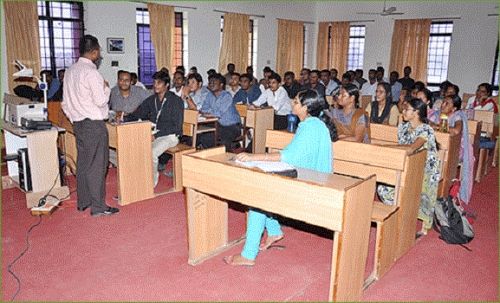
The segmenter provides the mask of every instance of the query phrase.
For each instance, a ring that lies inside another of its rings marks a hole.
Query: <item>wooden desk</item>
[[[28,160],[31,173],[32,191],[24,192],[26,196],[27,207],[30,208],[37,206],[39,199],[48,193],[52,187],[50,194],[55,196],[59,199],[69,196],[69,190],[67,186],[61,186],[60,172],[59,167],[59,158],[57,148],[58,131],[64,132],[64,129],[53,128],[49,130],[26,132],[10,123],[3,121],[3,127],[5,138],[5,146],[7,154],[16,154],[19,148],[28,148]],[[19,174],[17,166],[17,162],[9,161],[8,166],[8,177],[13,184],[19,185]]]
[[[272,130],[274,126],[274,110],[272,107],[254,108],[251,109],[246,106],[248,105],[241,104],[237,104],[236,107],[240,115],[245,120],[243,127],[253,129],[252,149],[252,153],[265,153],[265,144],[266,132],[268,129]]]
[[[195,265],[215,256],[235,244],[228,241],[228,206],[225,200],[229,200],[318,226],[334,231],[329,301],[356,301],[361,299],[369,235],[375,177],[371,176],[363,180],[336,175],[318,173],[299,169],[299,177],[295,179],[268,174],[252,169],[241,167],[228,159],[224,146],[184,155],[182,160],[183,184],[186,188],[189,256],[188,264]]]
[[[448,133],[434,131],[437,143],[439,143],[439,149],[438,153],[441,161],[441,179],[438,190],[438,197],[447,197],[448,195],[452,180],[456,178],[459,159],[459,155],[461,140],[461,135],[452,136]],[[375,144],[385,144],[396,143],[398,142],[397,133],[397,127],[379,124],[370,124],[371,138],[371,142]]]
[[[151,148],[151,123],[148,121],[144,122],[134,122],[117,125],[106,123],[109,139],[109,146],[117,151],[117,178],[119,205],[125,205],[154,197],[153,186],[153,176],[151,160],[152,151]],[[72,171],[76,173],[77,167],[77,153],[76,138],[73,131],[73,126],[69,119],[65,116],[60,107],[60,102],[51,102],[53,107],[57,107],[57,103],[59,103],[59,111],[57,112],[53,109],[49,119],[62,126],[66,126],[67,131],[64,135],[63,143],[68,166]]]
[[[395,261],[411,249],[415,242],[416,226],[426,158],[426,150],[408,156],[405,149],[353,142],[343,141],[338,141],[331,144],[334,151],[333,172],[363,178],[375,174],[378,181],[395,187],[395,201],[397,210],[381,209],[378,201],[372,216],[372,221],[379,223],[380,214],[375,210],[383,210],[388,217],[395,212],[396,228],[377,229],[377,238],[374,270],[367,281],[367,285],[381,277],[384,273],[388,271]],[[283,131],[272,130],[267,132],[266,146],[272,151],[281,150],[292,140],[293,134]]]

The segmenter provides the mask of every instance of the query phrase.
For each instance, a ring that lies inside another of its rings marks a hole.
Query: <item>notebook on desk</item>
[[[297,178],[297,170],[292,166],[284,162],[268,161],[254,161],[244,162],[236,160],[235,163],[246,167],[253,168],[258,168],[263,171],[267,173],[271,173],[294,178]]]

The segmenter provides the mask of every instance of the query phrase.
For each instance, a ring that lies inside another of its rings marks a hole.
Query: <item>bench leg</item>
[[[182,179],[182,155],[185,154],[195,151],[194,147],[193,149],[185,150],[186,151],[177,152],[172,154],[173,168],[173,187],[172,191],[177,192],[181,191],[183,190]]]
[[[366,288],[375,281],[380,279],[391,267],[394,264],[397,247],[397,218],[396,213],[394,213],[382,222],[377,222],[377,229],[375,253],[373,270],[369,277],[365,281],[364,288]]]
[[[482,178],[485,173],[485,168],[487,160],[488,150],[486,149],[480,149],[479,154],[479,156],[477,160],[478,162],[476,174],[475,178],[476,182],[480,182]]]

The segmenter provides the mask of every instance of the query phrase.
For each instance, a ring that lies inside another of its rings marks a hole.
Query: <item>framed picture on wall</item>
[[[123,54],[124,52],[124,38],[107,38],[107,52],[113,54]]]

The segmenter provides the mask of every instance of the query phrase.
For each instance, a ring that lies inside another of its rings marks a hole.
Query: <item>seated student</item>
[[[399,100],[400,92],[401,94],[402,84],[398,81],[399,75],[400,74],[396,71],[392,71],[390,74],[390,81],[392,96],[392,103],[396,104]]]
[[[203,80],[200,74],[193,72],[195,73],[190,73],[187,79],[187,85],[183,89],[183,98],[185,102],[183,107],[193,110],[200,110],[206,97],[210,92],[206,86],[203,86]]]
[[[158,168],[158,157],[164,153],[168,149],[175,146],[179,143],[179,139],[183,132],[183,127],[184,107],[182,99],[168,90],[170,78],[167,72],[160,71],[153,74],[154,85],[153,83],[154,94],[149,97],[140,105],[136,111],[127,117],[127,121],[139,120],[138,119],[151,121],[155,125],[152,137],[152,152],[153,166],[154,186],[158,185],[158,179],[159,175]]]
[[[59,80],[59,79],[53,77],[52,72],[49,70],[42,70],[40,73],[40,80],[43,80],[43,75],[47,76],[46,77],[46,82],[48,87],[47,94],[47,100],[49,101],[55,100],[54,97],[59,89],[60,89],[61,84]],[[42,97],[43,99],[43,94],[40,94]],[[39,90],[38,86],[37,89]]]
[[[425,88],[417,92],[417,98],[423,101],[427,106],[427,120],[432,123],[436,123],[438,122],[433,120],[433,117],[435,117],[435,112],[432,108],[433,102],[432,97],[432,93],[429,89]]]
[[[400,92],[399,100],[397,104],[398,109],[400,113],[402,113],[403,107],[406,102],[412,99],[410,89],[403,87]]]
[[[303,87],[307,84],[309,83],[309,78],[311,70],[308,68],[302,68],[301,72],[300,70],[300,75],[299,84]]]
[[[252,104],[259,107],[265,103],[274,108],[274,129],[279,130],[287,128],[288,121],[287,120],[287,115],[291,113],[291,103],[287,93],[285,89],[281,85],[281,78],[278,73],[274,73],[269,76],[269,88]]]
[[[481,83],[478,87],[476,91],[476,95],[471,97],[468,101],[465,109],[481,110],[486,111],[493,111],[494,113],[498,113],[498,107],[495,101],[491,98],[492,94],[492,89],[490,83]]]
[[[312,89],[316,90],[319,94],[321,98],[325,99],[325,90],[326,92],[325,86],[321,83],[319,78],[320,74],[319,70],[311,70],[309,74],[309,82],[304,85],[303,85],[302,89],[306,90],[308,89]]]
[[[327,69],[322,69],[320,75],[321,73],[321,82],[325,87],[325,94],[326,96],[330,96],[334,93],[333,92],[337,90],[339,86],[334,80],[330,79],[330,71]]]
[[[297,167],[314,170],[325,173],[332,173],[332,142],[337,141],[336,127],[324,112],[324,102],[313,89],[298,93],[298,97],[293,100],[293,112],[300,120],[297,131],[290,144],[279,153],[263,154],[253,154],[241,153],[237,155],[237,161],[281,161]],[[240,255],[227,256],[224,260],[227,264],[237,266],[251,266],[255,264],[255,260],[260,250],[265,251],[272,245],[284,237],[279,222],[269,214],[256,210],[251,209],[248,216],[247,225],[246,242]],[[265,228],[267,231],[267,238],[263,245],[259,245]]]
[[[370,69],[369,71],[368,78],[368,82],[365,82],[361,88],[361,95],[371,95],[374,99],[377,86],[377,82],[376,75],[377,71],[374,69]]]
[[[234,104],[240,103],[245,104],[250,104],[257,100],[261,94],[260,88],[256,85],[252,84],[252,76],[248,74],[244,74],[240,76],[240,83],[241,89],[234,95],[233,100]]]
[[[359,103],[359,89],[353,84],[348,84],[346,85],[342,85],[338,97],[338,104],[343,108],[339,109],[333,108],[330,115],[338,131],[338,136],[339,140],[352,141],[357,142],[370,143],[369,132],[369,119],[365,112],[357,106]]]
[[[138,82],[138,77],[137,73],[133,72],[131,72],[131,81],[132,85],[139,87],[145,90],[147,90],[147,89],[143,83],[139,81]],[[167,72],[166,70],[167,74],[168,74],[168,69]]]
[[[290,99],[294,99],[297,95],[302,89],[302,88],[298,81],[295,80],[295,74],[291,71],[286,71],[284,75],[284,82],[283,87],[287,92]]]
[[[357,82],[357,87],[360,88],[361,88],[363,84],[367,82],[368,81],[364,78],[363,77],[363,70],[361,69],[356,69],[355,72],[355,78],[353,82]]]
[[[423,221],[421,234],[426,234],[432,226],[434,214],[434,209],[437,198],[437,193],[440,176],[440,163],[434,131],[428,123],[427,116],[428,105],[419,99],[413,98],[404,105],[403,114],[403,121],[398,127],[398,141],[399,145],[406,145],[410,147],[407,151],[408,155],[426,148],[427,156],[425,167],[418,218]],[[383,204],[394,205],[395,191],[394,187],[379,185],[376,190]]]
[[[226,90],[232,95],[230,96],[234,98],[235,94],[241,89],[240,84],[240,74],[235,72],[234,71],[231,75],[229,83],[226,88]]]
[[[182,71],[179,70],[175,72],[173,76],[173,86],[170,90],[170,92],[172,92],[178,96],[182,98],[183,96],[183,90],[185,82],[185,77]]]
[[[147,91],[140,88],[131,84],[131,74],[127,71],[121,70],[118,75],[118,79],[117,86],[113,87],[111,90],[109,101],[110,105],[110,109],[121,115],[117,116],[117,121],[123,120],[123,117],[134,112],[141,104],[144,100],[150,96],[150,95]]]
[[[471,196],[474,177],[473,174],[473,169],[475,158],[473,154],[473,148],[472,144],[469,140],[468,123],[467,116],[464,111],[460,110],[462,101],[460,97],[456,95],[445,97],[441,106],[441,109],[438,113],[439,120],[438,125],[441,123],[441,116],[447,116],[448,122],[448,132],[452,135],[457,135],[461,136],[461,146],[459,156],[459,161],[462,162],[460,173],[461,177],[461,183],[459,197],[461,202],[468,204]]]
[[[228,84],[230,83],[232,74],[235,72],[235,64],[231,63],[227,64],[227,73],[223,75],[225,77],[226,83],[226,84],[230,85]]]
[[[219,118],[219,134],[221,143],[226,146],[227,151],[232,148],[232,142],[241,134],[241,119],[230,94],[225,89],[225,77],[218,73],[208,76],[209,83],[208,87],[210,91],[205,100],[201,109],[201,112],[207,114],[212,115]]]
[[[338,74],[338,70],[334,68],[330,69],[330,76],[331,80],[335,81],[339,86],[341,85],[341,81],[337,78]]]
[[[446,87],[444,91],[444,97],[434,101],[433,109],[438,112],[441,108],[442,103],[445,97],[452,96],[458,96],[459,92],[460,91],[458,86],[452,83],[448,82],[448,85],[444,86]]]
[[[383,124],[391,125],[392,126],[396,126],[398,122],[399,114],[398,108],[391,102],[392,100],[391,85],[385,82],[382,82],[377,85],[376,94],[376,100],[372,102],[366,107],[366,111],[370,118],[370,123]]]
[[[258,83],[257,79],[254,74],[254,70],[252,65],[248,65],[246,69],[246,74],[250,76],[251,84],[253,85],[257,85]]]
[[[416,98],[417,93],[422,90],[426,88],[424,83],[420,81],[416,81],[418,82],[415,82],[413,88],[412,86],[411,95],[412,98]]]

